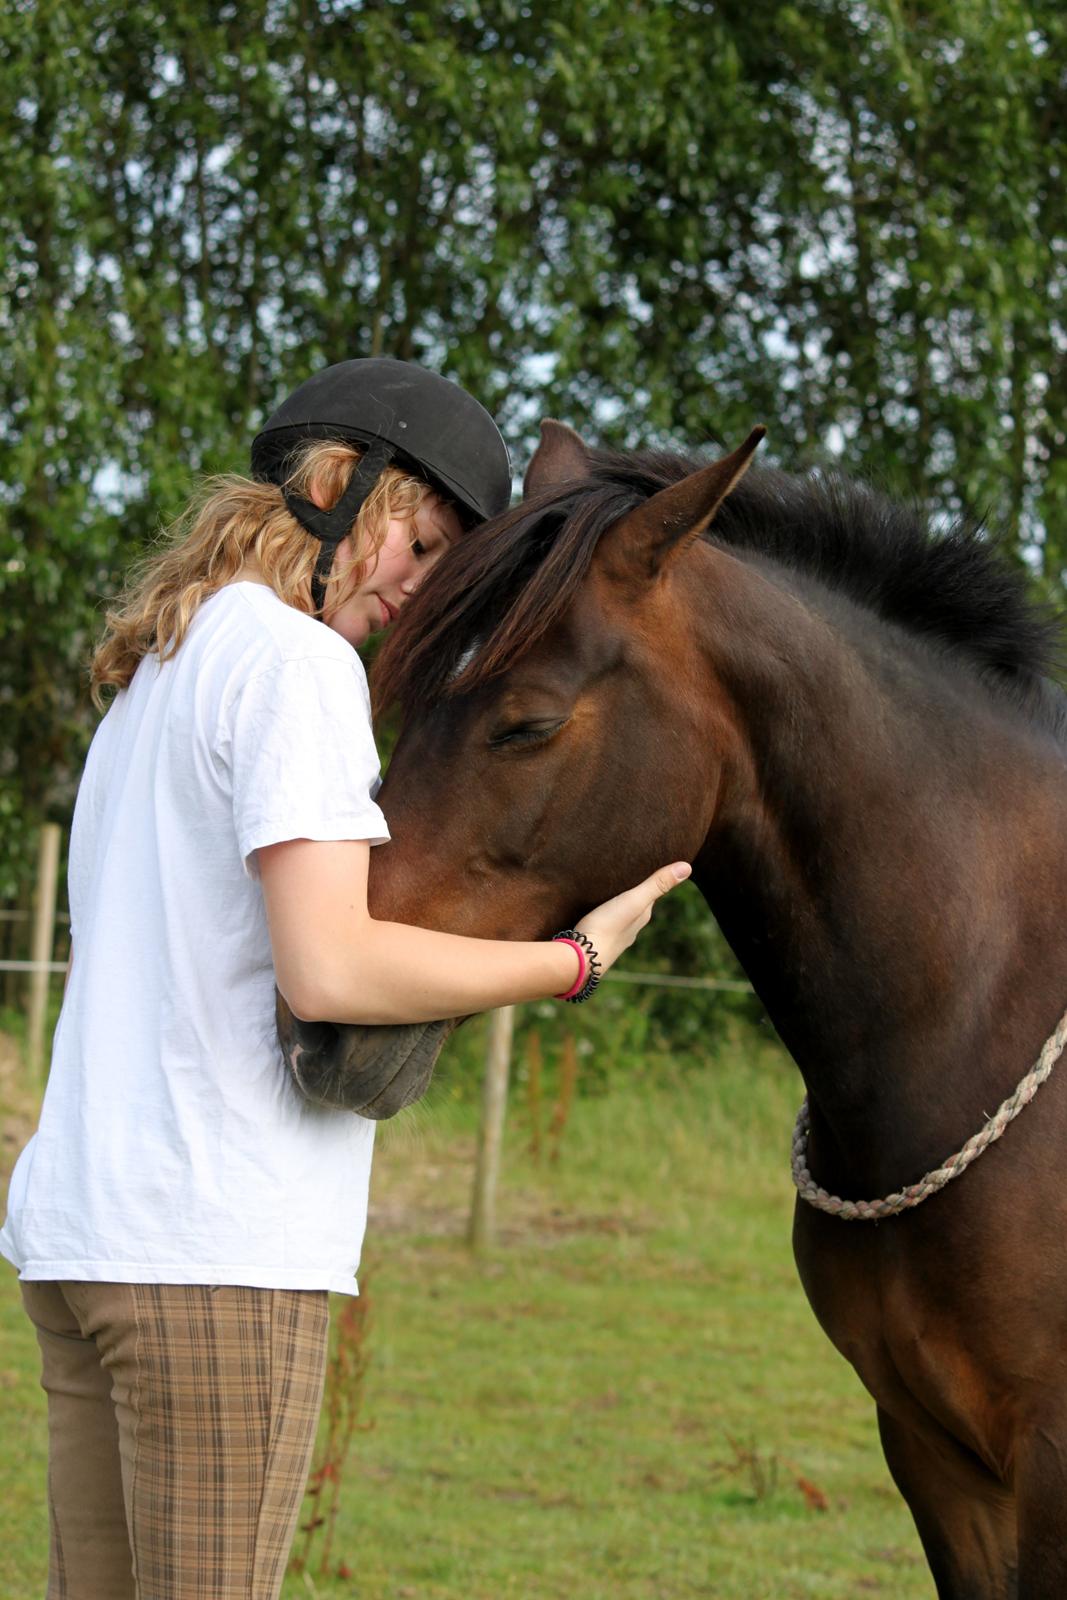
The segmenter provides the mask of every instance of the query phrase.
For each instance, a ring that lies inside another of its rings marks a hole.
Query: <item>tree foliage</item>
[[[425,359],[468,385],[498,413],[521,462],[543,410],[613,440],[735,438],[761,419],[783,464],[839,459],[948,511],[968,502],[1007,527],[1054,590],[1065,560],[1067,329],[1064,300],[1067,14],[1055,0],[814,0],[755,8],[729,0],[257,0],[205,1],[17,0],[0,17],[0,118],[7,173],[2,197],[0,346],[0,702],[6,734],[0,754],[0,890],[18,874],[23,831],[45,815],[66,816],[89,729],[83,661],[105,597],[130,559],[182,503],[196,473],[242,464],[254,425],[288,388],[323,361],[375,353]]]

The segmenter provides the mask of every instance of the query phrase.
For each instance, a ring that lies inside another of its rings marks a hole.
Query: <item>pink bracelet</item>
[[[553,997],[559,1000],[567,1001],[579,993],[584,986],[588,975],[588,960],[585,952],[575,940],[563,937],[558,937],[552,941],[567,944],[575,951],[579,959],[579,971],[577,979],[569,990]]]

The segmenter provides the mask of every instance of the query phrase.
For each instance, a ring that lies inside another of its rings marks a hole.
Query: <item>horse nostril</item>
[[[304,1022],[291,1017],[290,1025],[285,1031],[278,1029],[284,1057],[293,1081],[305,1098],[316,1104],[336,1104],[337,1083],[343,1072],[340,1029],[328,1022]]]
[[[306,1022],[293,1017],[291,1030],[293,1046],[306,1054],[318,1054],[324,1051],[332,1052],[336,1047],[339,1036],[339,1030],[334,1024],[327,1022]]]
[[[276,992],[276,1021],[277,1035],[285,1062],[297,1086],[306,1097],[314,1100],[319,1098],[316,1088],[319,1079],[330,1073],[339,1054],[339,1030],[334,1024],[327,1022],[305,1022],[295,1017],[280,992]]]

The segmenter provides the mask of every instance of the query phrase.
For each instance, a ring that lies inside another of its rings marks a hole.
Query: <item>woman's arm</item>
[[[474,939],[371,918],[366,905],[370,846],[362,841],[291,840],[261,849],[257,852],[278,987],[297,1018],[367,1024],[430,1021],[484,1011],[500,1005],[548,997],[568,990],[578,976],[578,959],[571,946],[550,941],[524,942]],[[580,924],[597,949],[604,969],[611,965],[648,921],[654,901],[690,874],[687,866],[678,863],[595,911]]]

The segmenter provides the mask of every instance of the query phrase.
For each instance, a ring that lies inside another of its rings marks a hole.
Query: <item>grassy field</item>
[[[557,1600],[680,1600],[687,1596],[779,1600],[917,1600],[933,1593],[911,1523],[879,1456],[872,1404],[814,1324],[796,1280],[788,1245],[792,1200],[786,1157],[799,1080],[771,1044],[725,1045],[703,1072],[619,1073],[608,1090],[574,1102],[555,1163],[529,1155],[531,1114],[519,1084],[511,1106],[497,1249],[474,1261],[463,1245],[477,1111],[446,1068],[425,1103],[381,1130],[365,1264],[367,1373],[360,1424],[344,1474],[328,1572],[321,1572],[322,1530],[312,1538],[307,1569],[288,1578],[285,1597],[358,1595],[363,1600]],[[20,1310],[14,1273],[0,1272],[0,1595],[15,1600],[42,1594],[46,1544],[44,1416],[32,1336]],[[2,1090],[8,1157],[23,1139],[28,1103],[10,1052]]]

